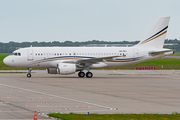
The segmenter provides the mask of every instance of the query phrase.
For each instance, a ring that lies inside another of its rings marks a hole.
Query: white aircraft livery
[[[130,47],[33,47],[21,48],[15,51],[10,55],[4,58],[3,62],[7,65],[15,67],[27,68],[29,69],[27,77],[31,77],[31,72],[32,68],[47,68],[47,72],[50,74],[58,74],[65,75],[72,74],[79,71],[78,76],[81,77],[87,76],[85,77],[90,78],[93,76],[89,69],[96,68],[121,67],[146,61],[154,59],[163,57],[170,54],[173,54],[174,51],[170,49],[164,49],[163,47],[166,34],[168,27],[170,17],[161,17],[151,30],[145,36],[137,45]],[[87,71],[86,74],[82,71]]]

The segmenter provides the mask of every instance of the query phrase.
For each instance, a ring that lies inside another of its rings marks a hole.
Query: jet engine
[[[84,69],[77,66],[76,65],[76,64],[62,63],[58,63],[57,68],[47,68],[47,72],[50,74],[59,74],[66,75],[75,73],[76,71],[80,71]]]
[[[59,62],[58,67],[59,74],[65,75],[72,74],[76,72],[76,64],[60,63]]]

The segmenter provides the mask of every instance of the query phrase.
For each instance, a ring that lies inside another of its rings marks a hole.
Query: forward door
[[[32,49],[28,49],[27,52],[27,60],[29,61],[33,61],[34,60],[33,55],[33,50]]]

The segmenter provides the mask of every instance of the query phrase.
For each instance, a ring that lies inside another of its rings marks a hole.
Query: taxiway
[[[149,70],[139,71],[135,70],[133,71],[129,70],[125,71],[121,70],[118,71],[114,70],[110,71],[102,70],[97,71],[92,71],[94,74],[93,78],[78,78],[77,74],[71,75],[58,75],[46,74],[45,71],[36,71],[33,73],[31,78],[27,78],[25,73],[0,73],[0,113],[1,119],[26,119],[30,120],[33,116],[35,111],[37,111],[39,119],[51,119],[46,117],[46,114],[51,112],[70,113],[82,113],[86,114],[87,112],[94,113],[105,113],[109,114],[114,113],[162,113],[167,114],[175,112],[180,112],[180,87],[180,71],[171,70],[169,71]]]

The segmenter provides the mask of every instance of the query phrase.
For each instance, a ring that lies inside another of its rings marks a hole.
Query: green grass
[[[60,118],[62,120],[176,120],[180,119],[180,115],[179,113],[167,114],[90,114],[89,116],[86,114],[76,114],[72,113],[68,114],[52,113],[48,114],[48,116],[56,118]]]
[[[156,67],[156,69],[180,69],[180,60],[178,59],[162,58],[164,59],[157,59],[149,61],[143,62],[144,63],[135,64],[128,67],[138,67],[136,66],[141,67],[147,67],[145,66],[152,67]]]

